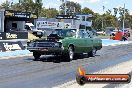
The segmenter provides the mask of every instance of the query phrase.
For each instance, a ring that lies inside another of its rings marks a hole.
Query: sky
[[[103,12],[104,14],[103,10],[103,6],[105,6],[104,12],[105,11],[109,9],[113,11],[113,8],[118,7],[124,7],[124,2],[127,10],[128,9],[131,15],[132,13],[132,0],[66,0],[69,1],[73,1],[78,3],[83,7],[81,8],[87,7],[93,10],[94,12],[102,14]],[[43,6],[47,8],[50,8],[48,7],[53,8],[59,9],[59,5],[60,6],[62,2],[59,0],[43,0]],[[18,0],[8,0],[9,1],[18,2]],[[1,4],[3,2],[7,0],[1,0],[0,1]]]

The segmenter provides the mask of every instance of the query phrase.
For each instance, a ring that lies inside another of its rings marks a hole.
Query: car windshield
[[[53,34],[57,34],[58,36],[65,37],[75,37],[76,35],[76,29],[56,29],[51,33]]]

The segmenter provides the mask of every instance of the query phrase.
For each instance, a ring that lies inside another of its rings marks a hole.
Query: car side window
[[[81,38],[89,38],[89,36],[87,32],[88,31],[83,30],[79,30],[79,32],[78,37]]]
[[[90,38],[90,37],[87,31],[85,31],[85,38]]]
[[[92,32],[88,31],[86,31],[87,37],[88,38],[92,38]]]
[[[84,38],[84,32],[81,30],[79,30],[78,37],[80,38]]]

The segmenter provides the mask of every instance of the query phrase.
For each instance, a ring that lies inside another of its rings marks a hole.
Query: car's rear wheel
[[[91,57],[95,57],[97,50],[96,48],[93,48],[92,51],[91,51],[87,54]]]
[[[41,55],[42,54],[36,53],[38,52],[33,52],[34,60],[35,61],[39,60]]]
[[[74,51],[72,46],[70,46],[68,50],[69,52],[69,57],[70,61],[74,59]]]

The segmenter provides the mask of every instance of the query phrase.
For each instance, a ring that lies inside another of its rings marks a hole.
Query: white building
[[[56,28],[79,28],[80,25],[84,25],[90,27],[92,26],[92,20],[89,19],[94,16],[90,15],[92,14],[78,14],[74,16],[70,15],[72,16],[66,15],[61,15],[57,16],[57,20],[56,18],[52,18],[40,17],[36,20],[35,21],[36,24],[35,24],[38,29],[44,30],[48,30]]]

